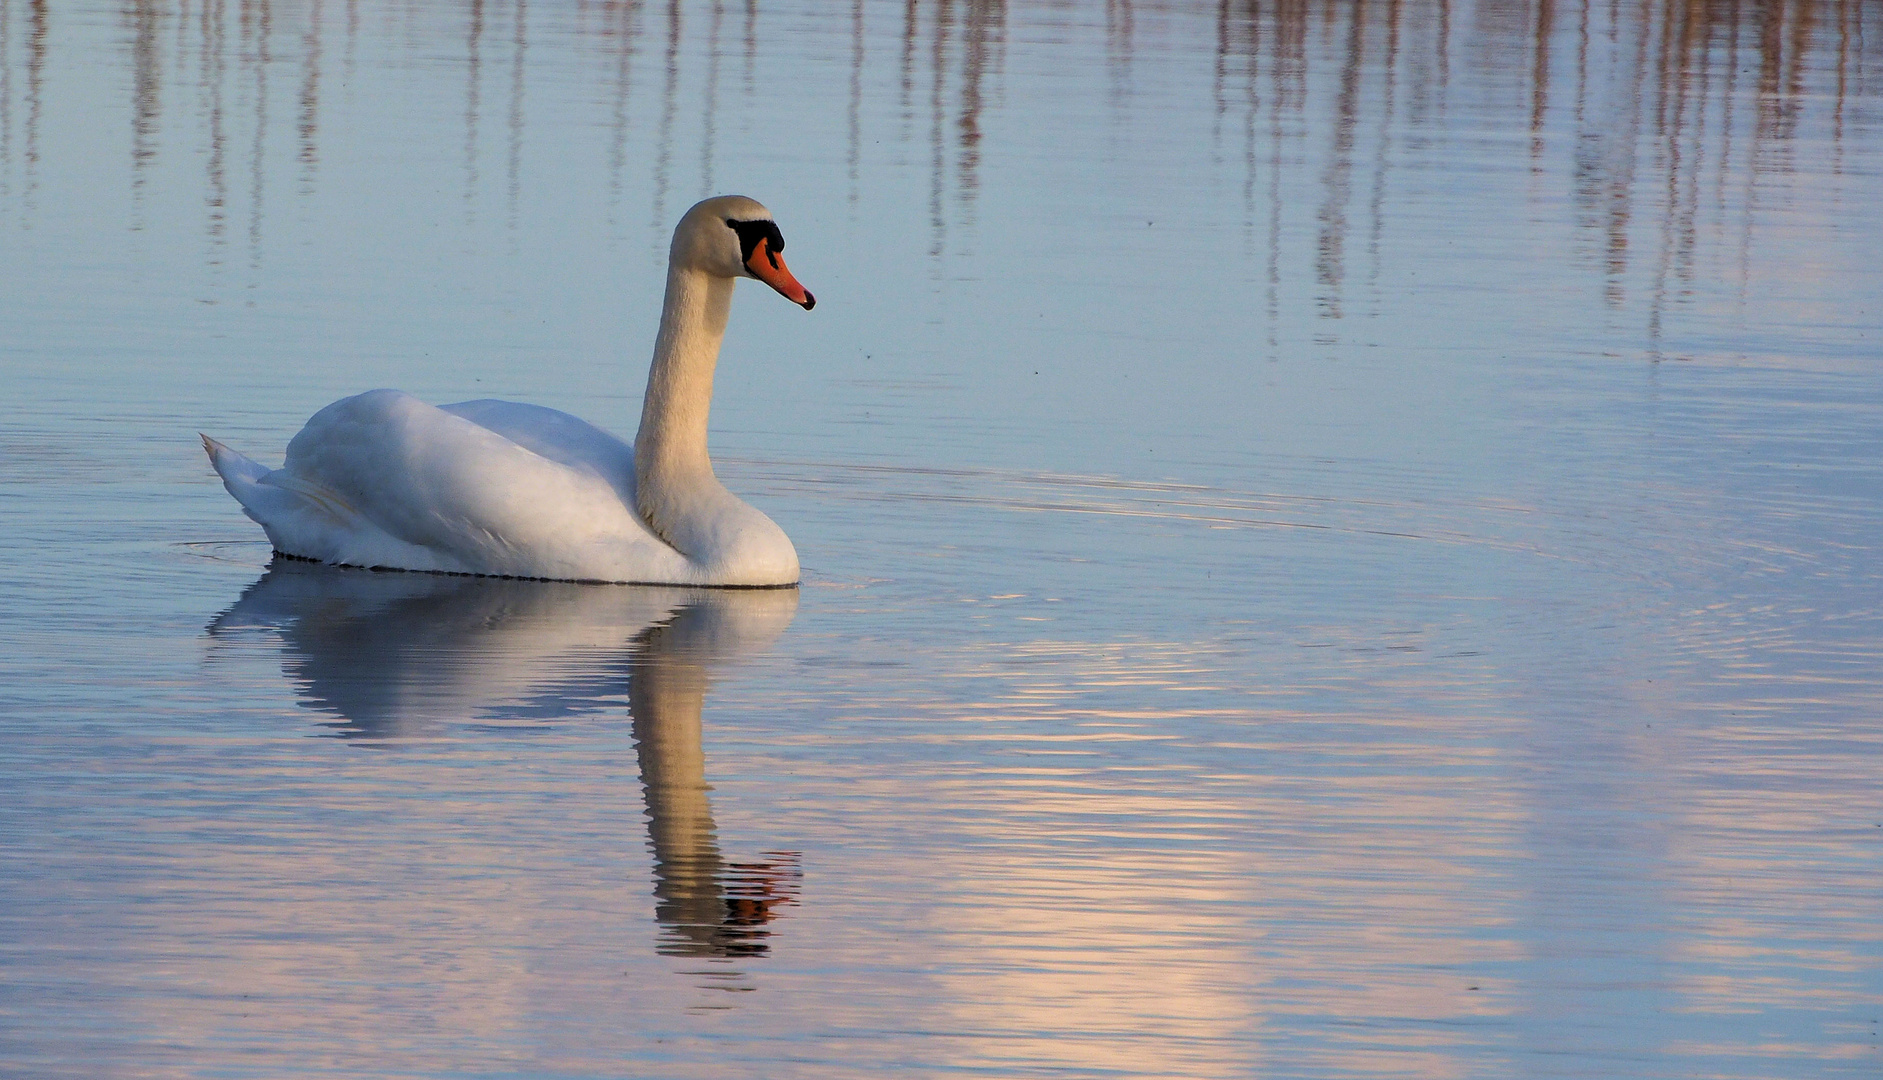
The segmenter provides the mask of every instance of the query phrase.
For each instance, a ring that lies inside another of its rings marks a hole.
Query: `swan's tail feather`
[[[369,566],[395,566],[417,569],[459,570],[420,549],[393,537],[362,517],[352,505],[337,492],[313,480],[285,470],[271,470],[205,434],[202,443],[217,474],[248,517],[260,524],[277,552],[321,562]]]
[[[212,465],[234,495],[237,483],[253,484],[268,474],[269,470],[217,440],[199,432],[199,436]]]
[[[304,548],[321,549],[324,545],[314,539],[336,526],[347,527],[354,515],[344,501],[317,484],[270,469],[205,434],[201,436],[206,453],[229,493],[238,501],[247,516],[261,524],[278,550],[299,555]]]

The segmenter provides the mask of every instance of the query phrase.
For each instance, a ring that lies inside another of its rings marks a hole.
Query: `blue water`
[[[0,0],[0,1074],[39,1077],[1874,1076],[1883,1064],[1883,310],[1883,21],[1874,2],[1338,5],[709,4]],[[315,408],[381,384],[441,402],[500,395],[561,407],[631,435],[656,321],[667,231],[692,200],[730,190],[773,208],[816,311],[741,289],[719,375],[712,440],[720,476],[792,534],[807,575],[796,593],[736,594],[383,574],[278,561],[206,467],[198,430],[269,462]]]

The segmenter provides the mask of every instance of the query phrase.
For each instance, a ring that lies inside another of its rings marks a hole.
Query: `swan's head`
[[[785,241],[769,210],[757,201],[741,196],[724,196],[706,199],[689,209],[676,228],[670,253],[671,265],[694,267],[716,276],[729,278],[750,277],[763,281],[786,298],[808,310],[816,304],[813,295],[796,280],[781,257]]]

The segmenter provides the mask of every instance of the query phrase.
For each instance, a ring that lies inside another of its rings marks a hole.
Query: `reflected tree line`
[[[29,208],[37,186],[40,157],[40,136],[44,107],[44,89],[50,18],[47,0],[25,0],[22,10],[15,12],[16,0],[0,0],[0,197],[13,194],[16,155],[23,163],[24,198]]]
[[[1453,0],[1218,0],[1213,4],[1109,0],[1090,7],[988,0],[860,0],[788,11],[752,0],[588,0],[533,16],[528,0],[475,0],[443,5],[343,0],[120,0],[130,68],[131,184],[142,191],[165,108],[193,107],[202,119],[207,230],[218,245],[240,227],[259,250],[272,125],[288,114],[296,139],[295,174],[304,191],[318,180],[325,69],[336,57],[350,76],[362,32],[457,42],[463,77],[464,212],[475,216],[489,115],[502,115],[508,220],[515,227],[523,167],[532,28],[552,16],[594,49],[607,102],[608,189],[616,206],[627,190],[650,191],[653,226],[664,228],[686,173],[697,173],[699,194],[712,191],[721,115],[733,97],[753,98],[763,37],[782,25],[815,25],[830,40],[847,42],[846,171],[854,204],[869,127],[891,110],[872,96],[894,82],[894,141],[927,148],[932,255],[945,254],[951,228],[972,227],[987,160],[984,133],[1016,24],[1084,63],[1084,37],[1102,34],[1110,108],[1128,109],[1150,49],[1185,52],[1211,64],[1218,162],[1240,150],[1241,203],[1250,237],[1266,235],[1268,304],[1278,305],[1285,172],[1305,167],[1315,190],[1313,271],[1324,316],[1339,318],[1361,247],[1377,273],[1383,202],[1394,155],[1443,118],[1458,85],[1528,118],[1531,168],[1545,184],[1567,164],[1569,194],[1613,302],[1623,301],[1631,266],[1647,270],[1660,293],[1692,277],[1701,222],[1724,233],[1728,208],[1737,213],[1743,265],[1762,178],[1794,169],[1806,105],[1827,109],[1829,169],[1838,172],[1853,102],[1873,92],[1879,42],[1872,5],[1861,0]],[[17,195],[30,213],[40,181],[48,46],[57,14],[45,0],[0,0],[0,195]],[[231,170],[246,171],[246,221],[233,224]],[[652,161],[632,160],[630,134],[651,134]],[[1660,241],[1643,254],[1642,223],[1652,223]],[[698,162],[678,161],[680,146],[696,141]],[[291,94],[270,74],[295,67]],[[890,64],[894,78],[871,79],[872,64]],[[238,126],[229,112],[235,96],[247,114]],[[702,87],[696,104],[681,93],[683,84]],[[239,126],[249,145],[231,146]],[[658,103],[635,98],[657,88]]]
[[[1861,0],[1485,0],[1476,4],[1366,0],[1340,4],[1290,0],[1221,0],[1216,9],[1215,93],[1218,147],[1240,145],[1244,227],[1267,238],[1268,304],[1277,305],[1285,173],[1290,156],[1319,163],[1313,269],[1323,314],[1339,318],[1360,244],[1377,275],[1384,197],[1395,149],[1424,140],[1461,86],[1481,101],[1527,113],[1529,167],[1541,186],[1565,176],[1587,256],[1600,264],[1610,304],[1625,302],[1631,271],[1645,274],[1652,340],[1670,291],[1694,279],[1702,223],[1736,245],[1737,278],[1744,289],[1763,181],[1800,167],[1800,153],[1824,153],[1807,167],[1841,174],[1844,136],[1859,98],[1875,96],[1878,54],[1875,9]],[[1826,111],[1823,130],[1799,128],[1806,105]],[[1311,86],[1333,97],[1325,113],[1310,103]]]

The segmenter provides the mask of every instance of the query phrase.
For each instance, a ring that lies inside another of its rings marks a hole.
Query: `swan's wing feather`
[[[397,391],[377,390],[339,401],[319,411],[289,444],[285,466],[256,483],[294,494],[304,505],[299,517],[326,515],[355,521],[355,529],[288,539],[317,543],[318,551],[283,545],[270,521],[259,518],[281,550],[334,562],[535,577],[622,580],[685,580],[687,561],[648,530],[616,484],[586,464],[548,457],[490,428]]]
[[[635,506],[633,447],[618,437],[571,414],[546,407],[494,399],[482,399],[439,406],[441,411],[466,419],[545,458],[573,468],[587,470],[609,482],[625,505]]]

